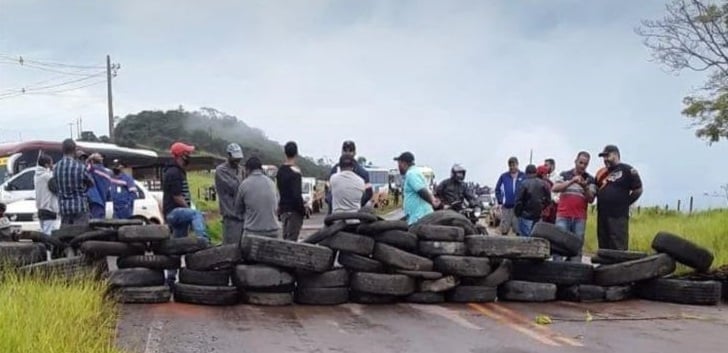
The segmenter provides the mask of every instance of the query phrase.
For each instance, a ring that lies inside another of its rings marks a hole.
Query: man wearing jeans
[[[223,244],[239,244],[243,231],[243,218],[236,213],[234,206],[236,194],[239,186],[242,181],[243,172],[240,163],[244,157],[242,149],[237,143],[231,143],[227,147],[228,160],[224,163],[217,166],[215,173],[215,189],[217,193],[220,213],[222,217],[223,229]]]
[[[589,153],[583,151],[578,153],[575,162],[575,167],[570,170],[562,172],[552,190],[560,194],[556,217],[555,225],[562,229],[573,233],[583,241],[584,240],[587,216],[587,205],[593,202],[596,194],[596,182],[594,178],[586,172],[590,159]],[[578,255],[572,258],[572,261],[581,262],[581,250]]]
[[[87,192],[88,188],[93,186],[93,182],[82,163],[76,160],[77,147],[75,142],[71,139],[65,139],[62,144],[63,157],[54,168],[53,173],[58,189],[59,207],[62,223],[61,227],[71,225],[84,225],[89,223],[89,208],[87,196]]]
[[[176,142],[171,147],[170,151],[174,161],[166,167],[163,176],[163,212],[168,225],[172,228],[174,237],[184,237],[188,235],[189,228],[191,225],[198,237],[208,238],[202,214],[198,211],[190,208],[191,200],[189,188],[186,175],[186,169],[189,164],[190,158],[190,154],[194,151],[194,147],[180,142]]]
[[[512,157],[508,159],[508,166],[509,170],[501,175],[498,180],[495,187],[495,194],[498,206],[501,210],[501,215],[500,230],[502,235],[508,235],[511,229],[515,234],[519,234],[518,227],[518,220],[514,211],[516,196],[516,192],[525,178],[525,174],[519,170],[519,163],[517,157]]]

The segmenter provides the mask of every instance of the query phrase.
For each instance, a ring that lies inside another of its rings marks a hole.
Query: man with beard
[[[553,185],[552,192],[561,194],[556,214],[555,225],[563,230],[568,231],[574,234],[583,241],[585,236],[587,217],[587,209],[589,204],[593,202],[596,194],[596,189],[595,180],[586,170],[590,161],[590,155],[587,151],[582,151],[577,154],[574,168],[560,173],[559,180]],[[577,262],[581,261],[581,252],[571,260]]]
[[[242,180],[243,172],[240,163],[244,157],[241,146],[235,143],[231,143],[226,148],[228,160],[216,167],[215,174],[215,189],[217,193],[220,213],[222,217],[223,229],[223,244],[239,244],[243,231],[244,220],[238,214],[235,209],[235,199],[238,188]]]

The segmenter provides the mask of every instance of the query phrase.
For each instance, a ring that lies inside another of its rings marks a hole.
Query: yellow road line
[[[573,339],[557,334],[547,327],[542,325],[538,325],[530,319],[519,313],[498,304],[492,303],[493,304],[488,304],[489,308],[499,312],[502,314],[507,316],[523,325],[527,325],[557,341],[559,341],[565,344],[577,347],[583,347],[582,343]]]
[[[468,304],[472,309],[501,323],[509,327],[514,330],[523,334],[535,340],[544,344],[557,347],[561,347],[561,344],[553,340],[548,337],[538,333],[533,330],[518,324],[509,320],[503,316],[498,314],[487,308],[481,305],[480,304]]]

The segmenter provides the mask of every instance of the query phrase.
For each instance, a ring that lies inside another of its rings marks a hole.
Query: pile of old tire
[[[57,246],[62,246],[62,243],[39,232],[29,231],[19,231],[13,230],[7,223],[0,230],[0,266],[6,266],[15,268],[46,261],[47,257],[47,250]]]
[[[198,242],[199,238],[189,237],[188,238],[172,239],[167,242],[177,241],[178,249],[169,249],[169,243],[156,250],[169,254],[168,256],[179,256],[184,255],[185,265],[179,272],[179,282],[174,285],[174,302],[204,305],[232,305],[239,302],[239,295],[236,287],[231,284],[231,275],[235,266],[241,262],[241,253],[238,245],[223,245],[208,247],[203,243]],[[181,246],[183,240],[189,247]]]

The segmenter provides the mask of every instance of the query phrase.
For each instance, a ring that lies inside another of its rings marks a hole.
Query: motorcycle
[[[446,209],[450,209],[459,213],[464,216],[478,229],[481,234],[488,235],[486,227],[482,225],[479,221],[482,215],[482,210],[480,206],[476,205],[471,205],[465,200],[454,202],[448,206],[443,207]]]

